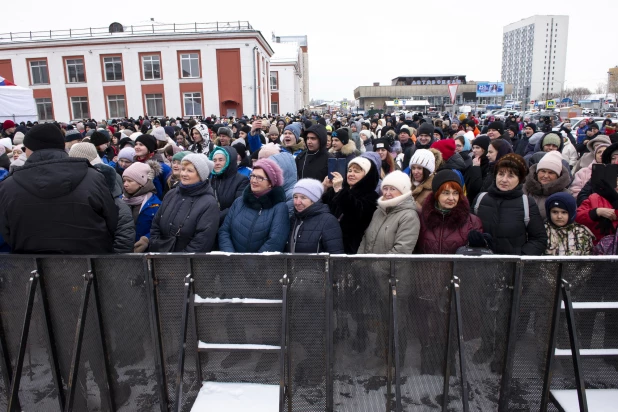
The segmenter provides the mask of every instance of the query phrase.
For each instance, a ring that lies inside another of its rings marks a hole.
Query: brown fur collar
[[[433,229],[443,224],[453,228],[458,228],[464,225],[468,221],[470,213],[470,207],[467,198],[461,193],[458,205],[447,214],[443,215],[440,211],[436,209],[436,202],[433,192],[427,196],[424,202],[421,213],[422,218],[425,225],[428,229]]]

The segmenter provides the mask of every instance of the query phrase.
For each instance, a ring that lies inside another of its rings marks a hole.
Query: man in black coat
[[[305,142],[307,149],[302,151],[295,159],[297,168],[298,179],[311,178],[318,180],[322,182],[328,174],[328,158],[333,156],[328,151],[327,146],[327,133],[325,127],[319,123],[311,126],[303,132],[302,136]]]
[[[12,175],[0,184],[0,231],[14,253],[31,254],[91,254],[112,253],[114,237],[118,219],[117,209],[103,175],[90,165],[87,159],[77,158],[69,158],[64,149],[64,138],[59,128],[49,123],[34,126],[24,138],[27,160],[23,166],[15,170]]]

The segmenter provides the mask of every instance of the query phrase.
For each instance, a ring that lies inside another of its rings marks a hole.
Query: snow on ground
[[[231,412],[279,412],[279,385],[270,385],[247,383],[232,383],[204,382],[196,400],[190,412],[222,411]]]
[[[279,350],[282,348],[279,346],[268,345],[250,344],[224,344],[206,343],[199,340],[199,349],[226,349],[237,350],[241,349],[248,350]]]
[[[196,303],[223,303],[246,304],[253,304],[257,303],[264,304],[281,304],[282,300],[257,299],[247,298],[231,298],[227,299],[215,298],[203,298],[196,293],[194,301]]]

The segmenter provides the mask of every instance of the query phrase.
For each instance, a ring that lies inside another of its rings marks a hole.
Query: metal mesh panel
[[[184,284],[184,278],[190,271],[189,259],[185,257],[157,256],[153,261],[155,278],[158,283],[157,288],[162,343],[163,359],[170,406],[176,406],[176,389],[175,385],[177,372],[183,304]],[[197,342],[193,327],[194,321],[193,314],[189,313],[187,340],[188,344],[186,349],[183,388],[182,411],[190,411],[202,383],[198,381],[196,367],[197,345],[191,345],[190,342]]]
[[[51,318],[57,344],[60,369],[64,382],[68,382],[68,377],[70,368],[78,316],[82,303],[85,283],[83,275],[88,271],[88,259],[47,258],[42,260],[43,270],[48,290]],[[95,301],[92,290],[88,304],[75,396],[75,410],[94,410],[107,411],[111,410],[108,400],[107,384],[105,380],[103,356],[101,345],[101,337],[97,322]]]
[[[616,271],[616,262],[582,261],[584,262],[564,262],[563,278],[568,281],[571,286],[571,297],[573,302],[618,302],[618,275]],[[614,310],[592,310],[581,311],[575,310],[576,328],[580,349],[618,349],[618,312]],[[587,388],[592,389],[618,388],[618,361],[615,357],[595,358],[580,356],[583,374]],[[572,358],[567,358],[556,358],[553,369],[553,376],[551,384],[551,389],[576,389]],[[557,344],[558,349],[570,349],[568,334],[564,311],[561,310]]]
[[[279,281],[286,272],[285,259],[266,256],[211,256],[203,259],[199,258],[193,259],[196,294],[204,298],[233,298],[282,299],[282,286]],[[237,305],[221,305],[219,306],[196,306],[198,339],[206,343],[235,344],[258,344],[279,346],[281,334],[281,307],[256,308]],[[214,380],[224,382],[251,382],[265,384],[279,384],[279,353],[224,352],[200,353],[203,378],[210,381]]]
[[[55,410],[59,409],[58,395],[53,382],[45,334],[45,329],[42,303],[38,289],[35,298],[21,379],[19,395],[20,404],[23,410]],[[0,311],[5,340],[9,354],[12,368],[15,369],[27,301],[28,283],[32,271],[36,269],[36,260],[31,258],[3,258],[0,261]],[[8,398],[10,388],[6,388]]]
[[[288,307],[289,311],[290,345],[292,388],[292,405],[294,411],[303,412],[324,411],[326,407],[326,311],[326,289],[327,284],[326,257],[295,257],[289,261],[291,277]]]
[[[154,356],[154,344],[150,327],[148,295],[144,260],[140,258],[116,258],[95,260],[95,267],[111,373],[112,390],[116,408],[120,411],[151,411],[159,408],[159,396],[157,392],[157,383]]]
[[[517,328],[514,357],[509,400],[509,410],[538,410],[540,405],[545,365],[555,293],[556,284],[559,272],[559,265],[554,262],[532,261],[525,261],[524,266],[523,282]]]
[[[388,325],[388,288],[389,264],[387,260],[369,259],[341,259],[333,258],[330,263],[335,289],[333,294],[334,326],[333,392],[335,409],[339,411],[384,410],[386,389],[386,365],[384,353],[386,344]]]

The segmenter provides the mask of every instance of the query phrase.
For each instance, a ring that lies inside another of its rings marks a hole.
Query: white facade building
[[[309,106],[309,76],[307,36],[273,36],[272,46],[276,54],[271,59],[270,71],[271,103],[271,113],[278,114],[294,113]]]
[[[508,25],[503,28],[502,81],[513,85],[513,92],[512,97],[516,100],[545,100],[544,95],[552,93],[559,93],[564,89],[569,16],[549,15],[544,16],[536,15]]]
[[[103,119],[129,116],[136,117],[146,114],[150,116],[235,116],[270,113],[270,61],[274,52],[264,37],[247,22],[219,23],[176,24],[121,27],[117,22],[108,28],[36,33],[12,33],[12,39],[0,39],[0,75],[18,85],[31,87],[34,91],[40,120],[58,120],[63,121],[86,118]]]

